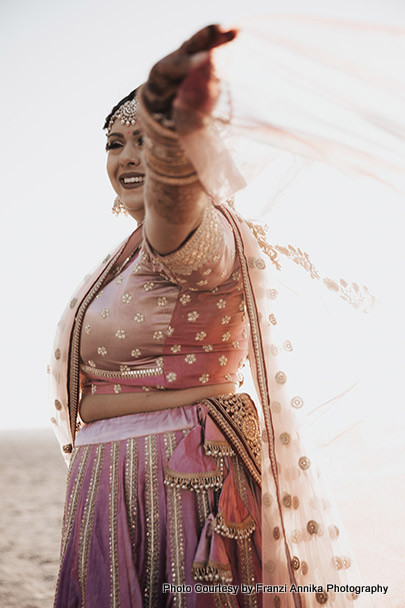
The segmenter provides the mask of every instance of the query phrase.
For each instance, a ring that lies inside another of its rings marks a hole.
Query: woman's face
[[[138,122],[131,126],[122,125],[118,118],[112,125],[111,131],[107,137],[106,149],[108,153],[107,160],[107,172],[113,188],[121,200],[130,215],[139,222],[143,220],[144,214],[144,190],[145,168],[143,163],[142,144],[142,137]]]

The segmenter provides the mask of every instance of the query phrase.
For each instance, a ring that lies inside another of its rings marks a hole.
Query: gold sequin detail
[[[297,396],[291,399],[291,405],[292,407],[297,409],[301,408],[304,404],[304,402],[302,398],[298,396]]]
[[[310,461],[308,457],[304,456],[303,456],[299,458],[298,463],[299,467],[303,470],[307,470],[310,466]]]
[[[61,402],[57,399],[55,399],[54,403],[55,409],[59,411],[62,410],[62,406]]]
[[[277,322],[276,318],[274,314],[270,314],[269,316],[269,320],[272,325],[276,325],[277,323]]]
[[[275,378],[276,382],[279,384],[283,384],[286,382],[287,378],[285,373],[281,371],[280,371],[276,373]]]
[[[285,432],[281,434],[280,435],[280,442],[284,445],[289,445],[291,440],[289,433]]]
[[[328,600],[328,594],[325,592],[318,592],[315,594],[316,600],[317,602],[322,605],[326,604]]]
[[[280,537],[281,536],[280,529],[278,526],[275,526],[273,530],[273,536],[275,540],[278,540]]]
[[[294,555],[291,561],[291,565],[294,570],[298,570],[300,566],[300,561],[298,557]]]
[[[55,359],[58,360],[59,360],[61,356],[61,352],[59,348],[57,348],[54,353]]]

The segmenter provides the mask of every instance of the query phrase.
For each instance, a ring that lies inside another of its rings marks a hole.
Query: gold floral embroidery
[[[159,341],[163,339],[164,337],[163,331],[159,330],[155,330],[153,334],[153,339]]]
[[[114,384],[113,390],[114,388],[114,393],[118,394],[119,393],[121,392],[122,388],[120,384]]]
[[[185,362],[189,364],[191,364],[195,363],[197,359],[195,355],[193,354],[189,354],[185,356]]]
[[[169,325],[167,329],[166,330],[166,335],[170,337],[171,336],[172,336],[174,332],[174,328]]]
[[[131,370],[129,366],[124,364],[122,365],[120,365],[120,371],[121,373],[130,372]]]
[[[225,308],[226,304],[226,302],[225,300],[221,298],[221,299],[217,301],[216,306],[219,308],[217,309],[221,309]]]
[[[227,324],[230,322],[231,318],[231,316],[229,315],[224,315],[226,316],[222,317],[221,322],[222,325]]]
[[[191,300],[191,296],[188,294],[182,294],[179,299],[182,305],[186,305]]]
[[[317,602],[322,605],[326,604],[328,600],[328,594],[325,592],[318,592],[315,594],[316,600]]]
[[[257,241],[259,246],[275,265],[278,270],[282,269],[278,260],[278,255],[276,249],[267,242],[266,237],[266,232],[268,229],[268,225],[255,224],[252,222],[247,222],[248,225]]]
[[[177,374],[174,372],[170,372],[166,374],[166,378],[169,383],[174,382],[177,378]]]
[[[300,561],[298,557],[297,556],[293,556],[293,557],[291,560],[291,565],[294,570],[298,570],[300,567]]]
[[[89,334],[91,330],[91,326],[88,324],[86,324],[84,328],[85,333]]]
[[[226,365],[228,360],[226,356],[225,355],[221,355],[218,359],[220,366],[224,366]]]
[[[174,345],[170,347],[171,352],[176,353],[180,352],[182,347],[180,346],[182,345]]]
[[[206,345],[203,345],[202,348],[205,352],[212,352],[213,350],[213,346],[210,344]]]
[[[288,352],[291,352],[293,350],[293,346],[290,340],[287,340],[283,342],[283,349]]]
[[[106,318],[110,315],[110,310],[107,308],[103,309],[100,313],[101,317],[105,319]]]
[[[207,285],[208,283],[208,281],[206,280],[201,280],[196,283],[196,284],[201,287]]]
[[[104,357],[105,356],[107,355],[107,350],[103,345],[102,347],[98,347],[97,351],[99,355]]]
[[[199,318],[199,314],[197,311],[193,311],[189,313],[188,312],[187,319],[190,322],[194,322]]]
[[[122,303],[126,304],[131,302],[132,298],[132,296],[128,293],[126,293],[121,296]]]
[[[137,263],[135,263],[132,267],[132,273],[136,274],[140,272],[141,268],[141,264]]]
[[[154,283],[150,281],[147,281],[143,286],[145,291],[149,291],[153,289],[154,285]]]
[[[167,255],[159,261],[172,272],[176,274],[189,276],[192,272],[197,270],[208,261],[213,252],[217,251],[222,241],[222,233],[219,221],[219,213],[212,204],[208,204],[204,211],[201,223],[194,233],[180,249],[171,254]]]
[[[270,314],[269,316],[269,320],[272,325],[276,325],[277,323],[277,321],[274,314]]]
[[[140,357],[142,353],[141,353],[140,349],[136,348],[131,351],[131,356],[137,358],[139,358]]]
[[[238,349],[240,348],[239,341],[234,341],[232,342],[232,346],[234,349]]]
[[[166,296],[163,296],[158,298],[158,306],[164,307],[163,306],[167,305],[168,301],[168,300]]]
[[[97,391],[97,386],[95,384],[91,384],[91,394],[94,395]]]
[[[198,341],[202,341],[207,335],[208,334],[204,331],[201,331],[195,334],[195,340]]]
[[[120,329],[118,329],[115,334],[115,338],[116,337],[119,339],[125,339],[126,337],[126,332],[124,330]]]
[[[95,360],[88,360],[88,363],[90,367],[95,367],[96,365],[94,361]]]
[[[228,332],[223,333],[221,339],[225,342],[229,340],[231,336],[231,334],[228,330]]]
[[[137,312],[134,316],[133,320],[137,323],[143,323],[145,320],[145,315],[139,312]]]
[[[208,382],[209,378],[209,374],[208,373],[204,373],[199,377],[199,381],[204,384]]]

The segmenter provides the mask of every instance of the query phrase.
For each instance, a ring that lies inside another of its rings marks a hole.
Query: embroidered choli
[[[87,309],[82,326],[81,345],[81,371],[85,376],[84,393],[107,393],[134,392],[143,390],[176,389],[228,382],[240,383],[241,378],[240,369],[243,365],[247,354],[247,330],[242,280],[232,230],[222,214],[210,204],[206,209],[200,226],[179,250],[164,257],[153,251],[145,239],[133,258],[96,296]]]

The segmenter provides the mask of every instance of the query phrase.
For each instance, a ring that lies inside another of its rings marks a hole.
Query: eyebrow
[[[107,134],[107,138],[114,136],[123,138],[124,136],[122,133],[114,132],[113,133]],[[141,135],[141,131],[140,130],[136,130],[131,134],[134,136]]]

